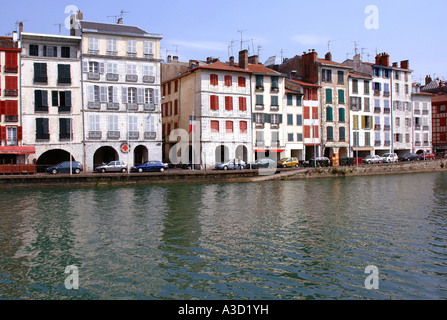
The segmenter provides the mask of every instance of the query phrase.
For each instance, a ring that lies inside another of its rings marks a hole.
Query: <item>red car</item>
[[[425,154],[421,154],[420,156],[420,160],[433,160],[435,159],[435,155],[432,153],[427,153]]]

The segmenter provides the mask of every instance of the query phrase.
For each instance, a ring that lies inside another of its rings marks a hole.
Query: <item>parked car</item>
[[[397,163],[399,160],[399,158],[396,153],[387,153],[382,156],[384,159],[384,163]]]
[[[270,168],[277,168],[278,166],[277,162],[269,158],[263,158],[265,159],[261,159],[249,165],[248,168],[251,169]]]
[[[76,161],[67,161],[60,163],[57,165],[47,168],[47,172],[52,173],[50,174],[66,173],[70,173],[70,165],[72,169],[72,173],[79,174],[83,171],[83,166],[80,162]]]
[[[437,157],[432,153],[423,153],[419,156],[419,160],[433,160]]]
[[[246,165],[246,163],[242,160],[236,160],[236,164],[234,159],[223,163],[219,163],[215,165],[215,168],[218,170],[229,170],[244,169]]]
[[[384,162],[384,158],[378,155],[372,155],[374,156],[369,156],[364,159],[363,162],[367,164],[380,164]]]
[[[167,168],[168,170],[168,164],[160,161],[149,161],[141,165],[136,166],[131,169],[131,172],[136,172],[140,173],[145,172],[155,172],[159,171],[160,172],[164,172]]]
[[[300,159],[292,157],[294,158],[285,158],[278,161],[278,167],[287,168],[295,167],[299,167],[299,160]]]
[[[127,171],[127,166],[124,162],[120,161],[111,161],[113,162],[96,167],[95,171],[103,173],[110,172],[119,172],[126,173]]]
[[[400,158],[399,157],[399,161],[415,161],[419,160],[419,155],[413,153],[409,153],[407,154],[406,154]]]
[[[329,167],[330,165],[330,159],[326,157],[317,157],[316,159],[312,158],[311,160],[303,162],[303,166],[308,167]]]

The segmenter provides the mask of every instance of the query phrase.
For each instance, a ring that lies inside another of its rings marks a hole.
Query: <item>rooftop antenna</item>
[[[59,34],[61,34],[61,31],[63,24],[59,23],[55,23],[57,24],[53,24],[59,26]]]
[[[122,20],[124,15],[131,12],[124,11],[124,9],[123,9],[120,11],[120,15],[116,15],[108,16],[108,18],[115,18],[115,23],[117,23],[121,20]]]
[[[19,26],[21,22],[22,24],[28,20],[24,20],[22,21],[16,20],[15,24],[16,30],[18,33],[19,31]]]
[[[258,59],[260,56],[260,51],[263,50],[261,45],[258,45],[257,47],[257,51]]]
[[[355,51],[355,55],[359,54],[358,53],[358,49],[357,46],[359,42],[357,41],[351,41],[354,43]]]
[[[328,44],[328,52],[330,52],[330,44],[331,42],[335,42],[335,40],[329,40],[327,46]]]
[[[283,62],[283,57],[284,51],[282,48],[280,52],[281,56],[281,62]]]
[[[250,39],[252,44],[252,47],[253,55],[255,55],[255,49],[253,40],[256,40],[254,39]]]
[[[365,50],[367,50],[367,48],[361,48],[361,55],[363,56]]]
[[[228,47],[229,51],[228,54],[229,56],[233,56],[233,44],[238,41],[232,40],[231,41]],[[230,52],[231,50],[231,54]]]
[[[172,46],[176,48],[175,53],[176,51],[176,56],[178,56],[178,49],[179,45],[174,45]]]
[[[242,35],[244,31],[247,31],[245,30],[238,30],[239,33],[241,33],[240,48],[241,52],[242,50],[242,46],[243,42],[246,42],[244,41],[243,40]]]

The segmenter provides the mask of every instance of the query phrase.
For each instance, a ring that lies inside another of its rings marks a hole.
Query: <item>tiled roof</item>
[[[252,73],[251,71],[247,70],[237,67],[233,67],[229,65],[219,61],[210,64],[202,65],[201,65],[191,70],[191,72],[194,72],[195,70],[202,69],[212,70],[223,71],[242,72],[247,73]]]
[[[432,99],[432,103],[435,102],[446,102],[447,104],[447,94],[437,94],[439,95],[435,95]]]
[[[248,64],[248,70],[254,73],[272,74],[274,75],[281,76],[282,74],[278,72],[264,66],[260,64]]]
[[[317,57],[317,62],[326,65],[331,65],[335,67],[340,67],[353,69],[351,67],[341,63],[336,62],[329,60],[318,58]]]
[[[356,78],[368,79],[372,79],[372,76],[353,71],[350,71],[348,75],[351,77]]]
[[[302,86],[314,88],[321,88],[321,86],[306,81],[294,79],[287,79],[287,81],[295,82],[296,83]]]

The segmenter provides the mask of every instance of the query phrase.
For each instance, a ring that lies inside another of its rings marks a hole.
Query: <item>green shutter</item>
[[[339,90],[338,93],[338,99],[340,104],[345,104],[345,97],[344,90]]]
[[[339,121],[341,122],[345,122],[345,109],[343,108],[339,108]]]
[[[332,89],[326,89],[326,103],[332,103]]]
[[[331,107],[327,107],[326,110],[326,116],[327,114],[326,120],[329,121],[333,121],[333,108]]]
[[[58,91],[52,91],[52,106],[58,106],[59,104],[58,95]]]

